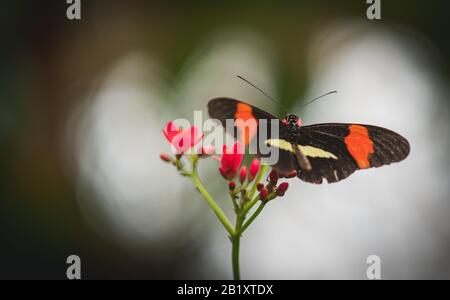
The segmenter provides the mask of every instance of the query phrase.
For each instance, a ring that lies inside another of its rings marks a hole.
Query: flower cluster
[[[219,172],[225,179],[230,180],[234,179],[237,176],[239,168],[240,167],[244,156],[241,144],[239,143],[235,143],[230,151],[224,144],[223,149],[223,154],[220,163]],[[247,166],[242,166],[239,172],[239,180],[242,185],[247,179],[249,183],[254,180],[260,169],[260,164],[259,160],[255,158],[252,161],[247,172]]]
[[[241,144],[237,141],[230,150],[224,144],[223,149],[223,154],[220,162],[219,173],[227,180],[229,180],[229,187],[232,197],[236,197],[236,192],[240,192],[244,202],[251,200],[245,197],[248,195],[246,189],[249,183],[250,183],[254,180],[260,169],[260,161],[256,158],[252,160],[248,169],[246,166],[242,166],[239,171],[244,156]],[[259,193],[259,200],[266,202],[275,198],[278,196],[284,196],[284,195],[290,185],[286,181],[277,186],[279,176],[277,171],[273,169],[268,177],[269,183],[265,186],[261,183],[257,183],[256,188]],[[238,190],[236,184],[233,180],[238,176],[240,187]],[[295,177],[297,171],[293,171],[295,174],[292,173],[287,176],[288,178]]]
[[[289,186],[288,182],[282,182],[281,184],[277,185],[280,178],[279,173],[274,168],[270,173],[268,179],[268,184],[264,185],[262,182],[257,185],[257,189],[260,194],[260,199],[263,201],[267,201],[271,200],[275,198],[284,196]],[[286,176],[286,178],[291,178],[296,177],[297,173],[295,170]]]
[[[254,158],[248,166],[243,164],[245,148],[238,142],[228,149],[224,144],[221,157],[214,156],[215,148],[211,146],[202,146],[193,154],[191,150],[202,141],[203,137],[197,127],[193,126],[187,129],[178,128],[173,122],[167,122],[163,133],[172,148],[175,158],[165,153],[159,154],[162,161],[172,163],[182,175],[190,177],[193,183],[214,212],[228,233],[232,242],[232,261],[234,278],[239,280],[239,241],[243,233],[262,211],[267,202],[275,198],[284,196],[289,186],[287,182],[278,183],[280,177],[276,170],[272,170],[267,179],[269,183],[263,184],[262,182],[267,170],[267,166],[261,164],[259,158]],[[218,160],[219,164],[218,170],[221,176],[227,181],[229,193],[236,216],[236,226],[232,225],[217,203],[205,188],[199,177],[197,170],[197,164],[200,158],[207,158],[209,157]],[[285,177],[289,178],[297,175],[293,173]],[[260,206],[256,209],[252,208],[259,202]],[[246,218],[248,213],[252,214],[248,220]],[[192,166],[186,169],[186,163]]]
[[[178,155],[182,155],[192,148],[198,143],[200,142],[203,136],[199,134],[199,131],[197,127],[193,126],[191,128],[183,130],[182,128],[178,128],[172,121],[168,122],[163,133],[171,145],[174,153]]]

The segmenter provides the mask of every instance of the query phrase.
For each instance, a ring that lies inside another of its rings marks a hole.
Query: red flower
[[[284,196],[284,195],[287,190],[289,186],[290,185],[286,182],[284,182],[280,184],[277,188],[276,192],[278,196]]]
[[[265,187],[260,190],[260,195],[259,195],[261,200],[266,200],[269,195],[269,193],[268,189],[266,189]]]
[[[275,184],[276,184],[279,178],[279,174],[278,174],[277,170],[273,169],[272,170],[269,175],[269,179],[270,183]]]
[[[179,133],[183,130],[179,128],[171,121],[166,124],[165,129],[163,132],[167,140],[171,143],[175,136],[179,134]]]
[[[292,178],[297,176],[297,172],[298,171],[294,170],[292,171],[286,175],[286,178]]]
[[[264,188],[264,184],[262,183],[258,183],[256,187],[258,191],[260,191]]]
[[[239,143],[235,143],[232,147],[231,152],[227,152],[227,148],[225,144],[223,147],[223,153],[220,162],[221,163],[219,169],[220,173],[225,179],[230,180],[234,178],[237,174],[239,168],[243,159],[243,153],[241,149],[241,145]]]
[[[247,170],[246,166],[243,166],[240,171],[240,173],[239,180],[241,184],[243,184],[247,176]]]
[[[255,158],[256,159],[253,159],[250,165],[249,174],[248,176],[248,180],[251,181],[255,178],[259,171],[260,165],[259,159]]]
[[[182,154],[196,145],[202,138],[197,127],[193,126],[189,129],[183,130],[179,128],[171,121],[167,123],[164,131],[163,132],[166,138],[172,146],[173,152],[176,154]]]

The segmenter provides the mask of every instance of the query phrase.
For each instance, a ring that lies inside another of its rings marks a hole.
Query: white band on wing
[[[334,154],[319,148],[311,146],[307,146],[297,145],[297,146],[302,153],[304,155],[308,157],[317,158],[324,158],[339,159]],[[266,140],[266,144],[270,146],[277,147],[280,149],[288,151],[293,152],[292,144],[285,140],[279,139],[268,139],[270,140]]]

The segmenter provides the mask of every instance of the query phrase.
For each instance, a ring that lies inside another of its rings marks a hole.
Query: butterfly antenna
[[[265,92],[260,88],[246,79],[239,75],[237,75],[238,78],[244,81],[259,91],[269,99],[275,103],[284,110],[285,110],[285,112],[289,113],[289,110],[283,106],[277,101],[275,100],[271,97]]]
[[[310,104],[322,98],[331,94],[337,94],[337,91],[335,90],[330,92],[329,92],[319,96],[313,99],[299,107],[296,111],[296,113],[300,111],[305,107]]]

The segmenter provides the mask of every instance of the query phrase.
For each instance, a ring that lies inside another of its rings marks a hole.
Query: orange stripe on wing
[[[245,145],[249,145],[252,138],[256,135],[257,131],[257,120],[254,116],[252,112],[252,107],[244,103],[238,103],[237,106],[235,116],[236,121],[236,125],[239,129],[241,133],[241,140]]]
[[[350,125],[349,128],[350,133],[345,139],[345,143],[349,152],[356,162],[361,169],[365,169],[370,167],[369,158],[370,154],[374,153],[373,141],[370,139],[368,130],[366,127],[359,125]]]

